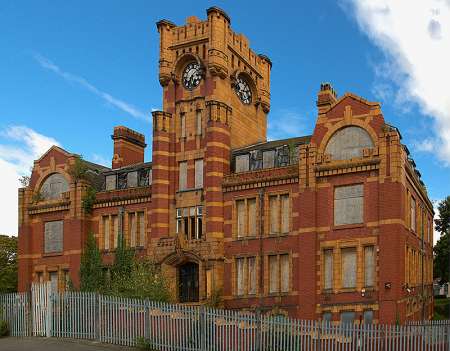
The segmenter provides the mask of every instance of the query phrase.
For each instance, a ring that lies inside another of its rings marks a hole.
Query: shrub
[[[157,351],[153,344],[150,340],[143,337],[140,337],[136,339],[136,347],[141,350],[148,351]]]
[[[9,335],[9,327],[7,322],[3,320],[0,320],[0,338],[3,337],[5,337]]]

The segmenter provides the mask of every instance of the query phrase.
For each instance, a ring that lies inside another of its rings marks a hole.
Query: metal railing
[[[0,311],[11,326],[11,334],[15,336],[45,336],[52,337],[90,339],[113,344],[128,346],[134,346],[139,338],[146,339],[156,350],[223,351],[235,350],[244,351],[295,350],[340,351],[359,350],[363,351],[382,350],[389,351],[412,350],[450,350],[450,321],[436,321],[416,322],[401,326],[394,325],[334,324],[322,321],[298,320],[285,317],[264,316],[258,313],[224,310],[213,308],[162,303],[144,300],[121,298],[81,292],[50,293],[50,284],[35,284],[31,293],[12,294],[0,296]]]

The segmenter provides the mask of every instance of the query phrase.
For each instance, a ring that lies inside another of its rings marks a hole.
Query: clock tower
[[[222,180],[230,171],[230,154],[232,149],[266,141],[267,115],[270,109],[270,78],[271,62],[267,56],[253,52],[246,37],[232,31],[230,17],[220,8],[212,7],[207,10],[207,19],[202,21],[196,17],[189,17],[184,25],[178,26],[167,20],[157,22],[160,40],[159,80],[163,90],[163,110],[153,112],[152,212],[151,221],[152,242],[151,249],[166,271],[176,282],[174,289],[178,301],[203,301],[223,285],[223,249],[224,227],[229,224],[224,222],[224,208]]]

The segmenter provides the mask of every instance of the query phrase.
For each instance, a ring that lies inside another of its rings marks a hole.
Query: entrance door
[[[198,264],[190,262],[179,266],[179,281],[180,283],[179,288],[179,292],[180,302],[199,302],[199,284],[198,280],[199,276],[198,271]]]

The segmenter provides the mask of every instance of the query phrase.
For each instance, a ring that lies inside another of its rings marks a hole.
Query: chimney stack
[[[146,145],[144,135],[126,127],[122,126],[115,126],[112,138],[114,142],[114,155],[112,161],[112,168],[115,169],[130,165],[142,163],[144,162],[144,152]]]
[[[317,103],[318,109],[319,114],[324,112],[334,104],[337,100],[337,95],[331,84],[332,83],[322,83],[318,95]]]

